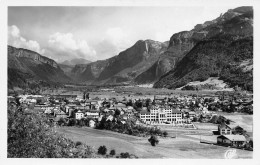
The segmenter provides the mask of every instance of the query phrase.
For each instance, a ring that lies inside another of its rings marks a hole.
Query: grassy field
[[[195,128],[197,128],[201,130],[217,130],[218,129],[218,125],[217,124],[207,123],[203,123],[197,122],[193,124],[197,127]]]
[[[151,146],[149,142],[148,143],[148,138],[138,137],[127,135],[109,131],[103,130],[98,130],[86,127],[85,128],[69,127],[58,127],[56,132],[63,134],[67,137],[75,141],[80,141],[92,146],[96,149],[102,145],[106,145],[108,150],[115,149],[117,154],[124,152],[129,152],[130,154],[134,154],[140,158],[165,158],[194,159],[202,158],[211,159],[224,159],[224,153],[231,148],[229,148],[206,144],[200,143],[198,139],[196,138],[185,136],[177,136],[177,138],[159,138],[160,142],[156,147]],[[241,150],[237,150],[238,158],[252,158],[253,152],[249,151]]]

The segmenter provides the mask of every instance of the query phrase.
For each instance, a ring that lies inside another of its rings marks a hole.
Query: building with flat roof
[[[146,111],[141,111],[139,115],[140,118],[143,122],[153,124],[160,124],[165,123],[178,124],[182,123],[183,119],[182,121],[183,115],[182,117],[182,112],[171,108],[172,107],[166,106],[152,106],[150,110],[150,112]]]

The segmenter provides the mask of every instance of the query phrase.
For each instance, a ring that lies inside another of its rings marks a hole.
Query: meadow
[[[80,141],[94,147],[96,150],[100,145],[104,145],[109,149],[107,150],[115,149],[116,153],[127,152],[134,154],[140,158],[162,158],[195,159],[201,158],[208,159],[225,159],[224,155],[226,151],[231,148],[201,143],[200,144],[199,139],[183,135],[177,136],[176,138],[164,137],[159,138],[159,143],[155,148],[148,142],[148,138],[143,137],[139,137],[123,134],[118,133],[104,130],[99,130],[87,127],[82,128],[72,127],[57,127],[56,130],[59,133],[64,134],[68,138],[74,141]],[[249,159],[253,157],[253,152],[244,150],[237,149],[238,158]]]

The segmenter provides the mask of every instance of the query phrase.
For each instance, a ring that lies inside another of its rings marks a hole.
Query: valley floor
[[[159,138],[159,144],[155,147],[151,146],[147,138],[143,137],[137,137],[118,133],[105,130],[99,130],[87,127],[80,128],[76,127],[57,127],[56,129],[58,133],[64,134],[68,138],[72,139],[74,141],[80,141],[86,143],[87,145],[92,146],[97,150],[99,146],[104,145],[108,148],[108,151],[115,149],[117,154],[124,152],[129,152],[130,154],[134,154],[140,158],[167,158],[190,159],[196,159],[200,158],[209,159],[224,159],[224,153],[231,148],[207,144],[200,143],[199,138],[194,137],[179,133],[178,134],[177,138]],[[253,152],[244,150],[237,149],[236,152],[239,158],[245,159],[249,159],[253,157]],[[172,135],[174,131],[173,130]]]

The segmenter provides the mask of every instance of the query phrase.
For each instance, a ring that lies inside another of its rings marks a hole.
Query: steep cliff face
[[[231,10],[230,10],[213,21],[203,23],[205,24],[196,25],[195,28],[188,33],[184,31],[185,35],[173,35],[170,41],[169,47],[172,47],[175,51],[180,49],[180,43],[187,43],[186,50],[188,50],[186,54],[177,64],[173,69],[163,76],[161,77],[159,81],[155,83],[154,87],[158,87],[177,88],[186,84],[191,81],[201,81],[205,80],[211,76],[217,76],[229,83],[232,87],[236,84],[240,86],[246,86],[246,88],[252,88],[252,73],[242,74],[241,75],[238,67],[243,60],[249,60],[253,58],[253,17],[253,11],[252,7],[243,7]],[[239,81],[236,77],[241,78]],[[234,81],[229,76],[233,77]],[[199,34],[203,32],[203,35]]]
[[[138,76],[135,80],[135,82],[139,84],[146,83],[153,83],[157,81],[160,77],[168,72],[175,67],[178,62],[196,45],[196,43],[206,38],[209,31],[205,31],[200,28],[199,29],[197,24],[197,28],[194,29],[190,31],[184,31],[177,33],[176,33],[171,36],[167,50],[162,54],[161,54],[159,59],[152,65],[153,66]],[[206,28],[206,25],[202,25],[205,26]],[[208,24],[210,23],[205,23]]]
[[[8,84],[11,86],[22,85],[20,86],[26,87],[26,83],[27,84],[33,81],[37,81],[56,82],[65,83],[70,81],[70,78],[66,76],[55,61],[46,57],[42,56],[39,54],[35,52],[29,50],[17,48],[10,46],[8,46]]]
[[[35,52],[28,50],[20,48],[20,50],[19,48],[15,54],[16,57],[21,58],[29,58],[35,61],[51,65],[52,67],[57,68],[58,66],[58,64],[53,60],[46,57],[42,56],[39,54]],[[9,46],[8,49],[11,52],[15,51],[14,48],[13,48]]]
[[[166,53],[161,54],[158,60],[149,68],[145,71],[138,75],[134,80],[136,84],[143,84],[152,83],[158,80],[161,76],[165,74],[172,69],[175,65],[176,61],[180,60],[179,59],[179,57],[170,56],[166,56],[169,55],[165,52]]]
[[[157,61],[159,57],[166,49],[168,45],[167,43],[161,43],[156,41],[148,40],[141,40],[137,42],[132,46],[128,49],[109,59],[95,62],[85,65],[80,65],[82,66],[77,65],[72,71],[76,80],[78,80],[81,82],[91,82],[97,84],[111,84],[127,82],[128,83],[132,81],[137,76],[146,70],[150,67]]]
[[[75,66],[71,71],[70,75],[75,82],[84,83],[90,84],[99,77],[100,74],[104,69],[107,66],[108,62],[107,60],[101,60],[87,64],[81,64],[75,65]]]
[[[170,38],[169,45],[166,51],[162,53],[156,62],[148,69],[135,78],[135,82],[138,84],[149,83],[153,83],[157,81],[160,77],[168,72],[175,67],[178,62],[183,58],[183,56],[191,50],[197,42],[205,38],[207,33],[202,32],[188,31],[184,31],[175,34]]]
[[[128,49],[120,53],[119,54],[119,55],[115,57],[110,59],[108,65],[100,75],[98,79],[98,80],[102,80],[110,78],[111,76],[115,76],[115,75],[131,79],[133,77],[134,77],[146,69],[157,59],[158,59],[159,55],[161,52],[164,45],[158,42],[148,40],[144,41],[138,41],[135,45]]]
[[[184,32],[180,32],[175,34],[170,38],[168,51],[171,52],[177,52],[175,51],[180,52],[190,50],[194,45],[196,41],[195,39],[197,38],[193,37],[194,33],[194,31],[182,31]]]

